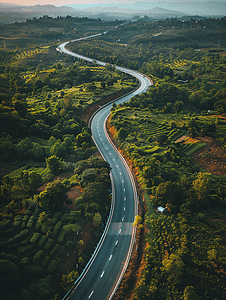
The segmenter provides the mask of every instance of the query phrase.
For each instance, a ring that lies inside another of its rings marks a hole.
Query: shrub
[[[53,219],[56,218],[57,219],[61,219],[59,218],[63,215],[62,214],[61,212],[58,212],[54,214]]]
[[[22,247],[21,246],[18,250],[19,253],[26,253],[30,250],[34,248],[34,245],[30,244],[29,245]]]
[[[43,256],[43,252],[44,251],[40,250],[34,255],[33,260],[35,264],[38,264],[40,262]]]
[[[74,248],[75,247],[75,243],[73,241],[69,240],[68,242],[67,240],[66,247],[69,251],[70,250]]]
[[[40,234],[38,233],[34,233],[31,239],[30,238],[30,243],[34,244],[37,243],[38,239],[40,238]]]
[[[53,256],[59,248],[60,247],[59,244],[56,244],[50,253],[50,256]]]
[[[52,245],[53,241],[52,239],[48,239],[48,240],[45,245],[44,248],[44,249],[48,251],[48,249],[49,251]]]
[[[63,243],[64,239],[66,235],[66,231],[62,228],[60,232],[59,236],[57,240],[60,244]]]
[[[34,216],[31,216],[29,220],[28,219],[27,227],[30,228],[34,225],[33,222],[34,224],[35,218]]]
[[[19,243],[14,243],[10,245],[5,246],[7,247],[5,248],[9,251],[14,251],[18,249],[19,245]]]
[[[49,273],[53,273],[55,270],[57,265],[57,261],[56,260],[52,260],[49,265],[47,270]]]
[[[57,235],[62,225],[62,221],[59,221],[55,226],[53,231],[53,235],[52,235],[55,240],[57,237]]]
[[[31,237],[29,235],[29,237],[22,241],[21,244],[23,246],[27,245],[29,242]]]
[[[53,225],[57,223],[58,219],[57,218],[53,218],[51,221],[52,226]]]
[[[22,257],[20,264],[23,266],[27,265],[29,261],[28,257],[24,257],[23,259]]]
[[[27,224],[27,228],[31,228],[33,225],[33,221],[31,221],[29,220]]]
[[[19,262],[19,258],[16,256],[12,254],[5,253],[1,253],[0,257],[2,258],[0,259],[7,259],[11,261],[16,264]]]
[[[20,221],[21,219],[21,215],[16,215],[14,219],[14,221]]]
[[[5,232],[7,236],[9,236],[13,234],[14,230],[13,228],[10,228],[5,231]]]
[[[44,271],[44,268],[39,266],[33,265],[29,265],[25,266],[23,270],[24,270],[24,272],[29,274],[32,275],[43,275]]]
[[[39,231],[41,227],[41,226],[38,222],[35,226],[36,231]]]
[[[44,267],[46,266],[50,258],[49,256],[45,256],[43,260],[41,265]]]
[[[28,220],[29,216],[27,215],[25,215],[22,219],[23,222],[26,222]]]
[[[22,221],[15,221],[14,223],[14,227],[17,228],[20,226],[21,222]]]
[[[38,243],[38,246],[42,247],[46,241],[47,239],[48,238],[44,235],[43,235]]]
[[[67,221],[68,213],[64,213],[60,220],[61,221],[64,223],[68,222]]]
[[[26,226],[26,222],[22,222],[21,227],[23,230]]]
[[[28,235],[29,231],[30,230],[26,229],[22,231],[18,234],[14,236],[14,242],[17,242],[22,240]]]

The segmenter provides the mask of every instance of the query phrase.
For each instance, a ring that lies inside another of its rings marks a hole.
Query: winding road
[[[68,299],[73,300],[86,300],[84,299],[99,300],[112,299],[113,296],[122,278],[130,258],[135,236],[135,229],[132,225],[137,214],[138,200],[134,181],[131,173],[126,163],[121,155],[114,146],[107,134],[105,124],[111,109],[111,104],[103,106],[94,116],[91,123],[92,136],[95,143],[103,157],[111,165],[111,173],[113,196],[111,211],[105,230],[97,247],[92,257],[79,278],[75,283],[75,287],[65,295],[64,300]],[[135,77],[139,80],[140,84],[138,89],[130,94],[114,101],[117,104],[130,100],[131,97],[146,92],[152,83],[149,78],[135,71],[117,66],[113,66],[119,70]],[[65,48],[71,42],[78,42],[85,39],[101,36],[102,33],[70,41],[62,44],[58,46],[57,50],[64,53],[89,62],[94,62],[105,67],[107,63],[95,60],[72,52]]]

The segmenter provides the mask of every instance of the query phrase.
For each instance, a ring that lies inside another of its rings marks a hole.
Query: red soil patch
[[[208,172],[215,175],[225,175],[226,173],[226,155],[225,151],[221,149],[219,144],[214,138],[206,136],[198,139],[207,144],[207,146],[195,152],[192,157],[195,163],[199,165],[203,168]]]
[[[22,209],[16,213],[20,214],[24,214],[26,211],[26,209],[24,208]]]
[[[179,142],[187,138],[187,137],[188,136],[184,135],[182,136],[176,140],[175,139],[175,143]]]
[[[75,186],[71,188],[70,188],[68,192],[67,193],[68,198],[72,201],[72,205],[71,203],[70,205],[64,204],[65,207],[66,205],[69,209],[74,210],[76,209],[76,207],[74,203],[75,199],[76,199],[81,196],[83,189],[79,186]]]

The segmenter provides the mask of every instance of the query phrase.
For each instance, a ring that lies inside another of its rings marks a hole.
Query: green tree
[[[25,117],[27,114],[27,108],[26,95],[24,94],[20,94],[19,93],[15,94],[12,98],[12,102],[14,109],[18,112],[19,116]]]
[[[64,289],[66,292],[72,288],[74,284],[74,283],[78,277],[78,272],[74,270],[73,271],[66,275],[67,274],[63,274],[62,276],[62,280],[61,285]]]
[[[52,277],[53,276],[49,275],[48,276],[39,280],[37,284],[36,283],[32,283],[28,291],[28,293],[27,295],[25,294],[25,299],[28,300],[46,300],[53,299],[54,297],[54,286],[52,281]],[[27,299],[26,297],[27,296]]]
[[[184,291],[183,297],[185,297],[182,299],[187,300],[198,300],[199,298],[199,296],[197,295],[195,290],[193,286],[187,286]]]
[[[44,232],[48,232],[50,230],[51,226],[51,219],[47,216],[49,215],[45,213],[47,212],[42,212],[41,214],[40,212],[39,218],[37,222],[38,223],[40,224],[44,231]]]
[[[178,101],[176,101],[173,107],[173,109],[176,113],[177,116],[179,112],[180,111],[184,104],[184,102],[180,100]]]
[[[103,81],[101,82],[101,86],[104,90],[106,86],[106,83]]]
[[[118,135],[119,139],[125,139],[127,136],[127,130],[122,127],[121,127],[118,132]]]
[[[62,160],[58,157],[56,155],[52,155],[52,156],[46,159],[47,167],[52,174],[57,175],[61,172],[62,168]]]
[[[1,291],[2,295],[9,293],[11,293],[12,289],[16,288],[19,284],[20,280],[19,272],[19,268],[12,262],[7,259],[1,259],[0,262],[0,281]],[[6,299],[4,297],[4,295],[2,299]]]
[[[95,227],[99,227],[101,225],[102,219],[102,218],[99,212],[95,213],[95,214],[93,218],[93,223]]]
[[[171,254],[169,258],[164,259],[162,262],[163,268],[167,273],[170,273],[170,280],[177,282],[178,282],[180,278],[183,273],[183,270],[184,264],[182,260],[179,256],[175,254]]]
[[[211,174],[207,173],[205,173],[199,172],[195,181],[193,181],[193,186],[196,193],[199,199],[203,199],[209,194],[210,188],[210,178]]]
[[[138,215],[135,217],[135,220],[133,224],[133,226],[139,226],[142,221],[142,217]]]
[[[62,208],[63,205],[67,198],[66,188],[64,184],[62,184],[59,180],[55,180],[55,181],[48,183],[46,189],[38,195],[35,195],[35,200],[42,209],[46,211],[50,211],[52,210],[54,211]]]

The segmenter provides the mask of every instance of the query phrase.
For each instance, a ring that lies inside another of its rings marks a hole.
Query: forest
[[[154,86],[145,94],[131,98],[129,102],[117,106],[113,103],[108,124],[109,132],[120,150],[131,161],[142,193],[145,210],[139,231],[145,238],[145,267],[133,293],[132,299],[223,299],[225,295],[226,253],[225,235],[226,197],[226,116],[226,50],[225,30],[226,19],[191,19],[184,21],[174,18],[153,22],[144,18],[121,27],[119,21],[109,22],[84,18],[61,17],[53,18],[45,16],[18,23],[0,24],[2,35],[0,39],[0,122],[1,126],[0,147],[1,190],[0,215],[0,269],[1,297],[6,299],[40,299],[60,299],[73,285],[89,259],[104,229],[111,203],[110,165],[102,160],[92,140],[88,120],[92,113],[103,104],[131,91],[139,85],[135,79],[116,70],[110,64],[115,64],[137,70],[154,80]],[[109,33],[98,38],[68,45],[70,49],[80,54],[111,63],[104,67],[73,59],[57,52],[56,48],[61,42],[104,31]],[[160,213],[158,207],[164,208],[164,212]]]

